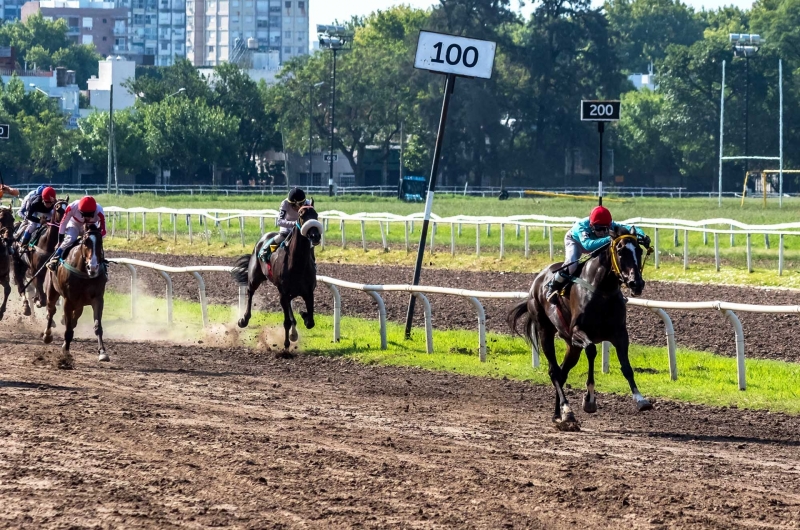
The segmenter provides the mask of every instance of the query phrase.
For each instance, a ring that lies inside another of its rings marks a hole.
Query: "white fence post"
[[[378,293],[371,290],[366,291],[376,302],[378,306],[380,328],[381,350],[387,350],[386,319],[386,313],[384,301]]]
[[[173,287],[172,283],[171,278],[167,273],[161,270],[157,270],[164,279],[166,284],[166,293],[167,315],[167,320],[168,324],[173,324]]]
[[[784,234],[779,234],[779,249],[778,268],[778,272],[779,276],[782,276],[784,265]]]
[[[689,234],[688,230],[684,230],[683,237],[684,237],[683,254],[683,270],[686,271],[689,267],[688,261],[689,251],[689,246],[688,242]]]
[[[206,294],[205,283],[201,275],[197,272],[190,273],[195,277],[198,283],[199,296],[201,305],[201,311],[203,323],[203,328],[208,327],[208,316]]]
[[[737,316],[730,310],[725,309],[721,311],[733,326],[735,332],[736,340],[737,368],[738,388],[743,391],[746,390],[745,354],[744,349],[744,336],[741,323]]]
[[[476,224],[476,256],[480,256],[481,251],[480,236],[480,224]]]
[[[552,226],[549,226],[548,229],[549,251],[549,257],[552,262],[554,259],[554,247],[553,230]]]
[[[456,247],[455,242],[455,227],[454,223],[450,223],[450,228],[451,250],[451,256],[455,256]]]
[[[367,250],[367,246],[365,232],[365,221],[362,220],[360,223],[361,236],[362,240],[362,248],[365,253]]]
[[[748,232],[746,235],[746,247],[747,265],[747,269],[749,273],[753,273],[752,260],[751,238],[751,234]]]
[[[346,245],[345,224],[343,218],[340,222],[341,240],[342,245],[342,249],[346,249]]]
[[[658,270],[660,263],[659,237],[659,229],[656,227],[654,230],[654,267]]]
[[[409,232],[409,221],[405,221],[404,225],[405,227],[404,235],[405,239],[405,247],[406,253],[410,253]]]
[[[501,223],[500,226],[500,259],[503,259],[505,256],[505,231],[504,229],[505,225]]]
[[[529,230],[529,226],[525,225],[524,238],[524,256],[526,259],[530,257]]]
[[[720,262],[719,239],[719,235],[716,231],[714,234],[714,241],[715,263],[715,267],[717,272],[721,271],[720,270]]]
[[[610,372],[610,343],[605,341],[601,343],[602,345],[601,365],[602,373],[607,374]]]

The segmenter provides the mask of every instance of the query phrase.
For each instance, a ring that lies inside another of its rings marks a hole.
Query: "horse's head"
[[[318,216],[313,206],[308,205],[300,208],[298,212],[299,214],[299,218],[298,222],[300,226],[300,231],[301,235],[309,239],[313,246],[317,246],[321,241],[323,227],[322,223],[318,220]]]
[[[13,232],[14,219],[13,212],[10,207],[0,206],[0,228],[6,228]]]
[[[100,230],[94,225],[90,225],[87,229],[82,239],[80,249],[82,258],[86,265],[87,275],[91,278],[96,278],[101,272],[104,261],[104,254],[102,242],[102,236]]]
[[[641,246],[635,228],[629,231],[622,226],[612,235],[613,239],[610,251],[611,255],[612,267],[620,282],[629,288],[633,296],[640,296],[645,285],[641,272],[644,264],[645,255]]]
[[[60,224],[66,211],[67,206],[69,203],[69,197],[66,199],[60,199],[54,204],[53,211],[54,213],[51,222],[54,224]]]

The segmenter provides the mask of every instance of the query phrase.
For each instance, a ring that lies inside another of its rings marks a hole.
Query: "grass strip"
[[[531,368],[531,350],[521,339],[494,333],[487,333],[487,362],[481,363],[478,358],[476,331],[456,330],[434,331],[434,354],[425,353],[424,329],[415,329],[411,341],[404,340],[404,325],[387,323],[387,350],[380,350],[379,327],[377,321],[348,317],[342,317],[340,343],[332,342],[332,316],[316,315],[316,328],[307,331],[299,322],[299,349],[307,354],[349,358],[365,364],[409,366],[481,377],[506,378],[550,385],[545,359],[539,369]],[[677,353],[679,380],[670,382],[666,348],[632,345],[629,355],[636,372],[637,385],[646,396],[708,405],[770,410],[795,414],[800,413],[800,364],[768,360],[746,359],[748,390],[738,391],[735,359],[704,352],[679,349]],[[210,327],[203,331],[199,304],[175,299],[173,308],[174,324],[166,325],[166,300],[147,296],[139,296],[135,323],[130,321],[130,298],[126,294],[106,293],[105,325],[111,336],[125,336],[136,339],[157,338],[207,344],[224,345],[242,344],[256,348],[282,350],[283,332],[281,314],[256,312],[247,330],[236,328],[237,308],[223,305],[208,305]],[[598,391],[630,396],[628,384],[622,376],[612,347],[611,374],[602,374],[599,356],[596,362],[596,384]],[[576,388],[584,388],[588,368],[585,355],[570,375],[568,383]],[[559,359],[564,353],[563,341],[557,341]]]

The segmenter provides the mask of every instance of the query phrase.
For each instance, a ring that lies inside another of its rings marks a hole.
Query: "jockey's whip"
[[[44,269],[50,261],[55,255],[57,251],[57,248],[47,259],[44,263],[24,286],[22,290],[25,291],[27,288],[34,280]]]
[[[559,268],[554,271],[554,273],[559,272],[569,267],[574,264],[581,264],[586,262],[596,257],[609,246],[613,243],[609,242],[592,252],[588,254],[582,255],[579,259],[563,265]]]

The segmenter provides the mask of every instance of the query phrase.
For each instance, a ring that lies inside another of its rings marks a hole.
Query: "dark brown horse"
[[[620,287],[624,283],[635,297],[640,295],[645,284],[641,274],[645,256],[636,235],[621,227],[610,244],[596,252],[585,264],[566,295],[555,298],[553,304],[546,299],[548,284],[563,264],[559,263],[551,265],[537,275],[530,290],[528,299],[516,305],[508,315],[508,322],[515,334],[519,332],[516,324],[522,320],[526,339],[538,350],[543,352],[549,364],[549,374],[556,391],[553,420],[562,430],[578,430],[579,426],[563,391],[570,370],[578,363],[582,349],[586,350],[589,366],[587,382],[587,393],[584,398],[583,407],[585,412],[594,413],[597,409],[594,388],[594,363],[597,353],[595,344],[608,341],[615,347],[623,375],[629,383],[637,407],[640,411],[652,408],[650,402],[640,394],[634,380],[634,374],[628,358],[629,338],[626,323],[626,303]],[[567,342],[567,351],[562,364],[558,366],[554,341],[556,333]]]
[[[89,225],[85,233],[76,245],[66,252],[59,267],[54,271],[48,271],[45,282],[45,288],[47,295],[47,325],[43,335],[43,341],[48,345],[52,340],[53,317],[56,311],[56,304],[61,296],[64,300],[63,306],[65,331],[62,350],[68,354],[74,334],[74,330],[85,306],[91,306],[93,311],[94,329],[98,341],[100,361],[109,361],[109,357],[106,353],[103,341],[102,319],[105,287],[107,280],[101,231],[94,225]]]
[[[291,301],[299,296],[304,300],[307,312],[300,312],[306,328],[311,330],[314,326],[314,291],[316,287],[316,268],[313,247],[320,243],[322,227],[316,212],[312,206],[302,206],[299,211],[300,218],[290,237],[271,254],[268,264],[261,261],[258,257],[262,247],[275,236],[276,232],[269,233],[263,236],[256,245],[252,254],[241,256],[236,262],[232,275],[239,284],[247,284],[247,306],[245,314],[238,322],[239,327],[243,328],[247,326],[251,317],[251,310],[253,295],[263,281],[268,279],[278,288],[281,306],[284,312],[285,348],[290,347],[290,341],[297,341],[296,321],[291,306]]]
[[[3,318],[11,290],[10,279],[10,274],[12,263],[11,256],[11,252],[13,241],[13,230],[14,220],[12,208],[0,207],[0,284],[3,288],[3,300],[0,306],[0,321]]]
[[[31,284],[36,292],[35,300],[37,307],[44,307],[47,301],[44,285],[47,271],[44,267],[56,249],[58,242],[59,225],[64,214],[69,200],[68,196],[66,200],[59,200],[55,203],[53,218],[42,227],[39,236],[34,240],[35,244],[29,249],[19,248],[14,258],[15,278],[19,294],[23,300],[23,315],[28,316],[32,314],[28,299],[25,295],[25,285],[32,277]]]

